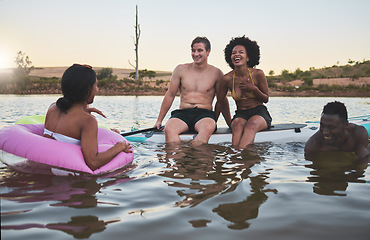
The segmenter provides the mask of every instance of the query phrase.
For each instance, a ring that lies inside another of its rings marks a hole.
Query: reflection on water
[[[249,176],[252,172],[251,168],[263,160],[261,149],[256,148],[251,151],[236,151],[231,148],[219,145],[206,145],[195,147],[189,144],[180,146],[167,145],[163,149],[166,155],[158,155],[160,162],[165,163],[167,169],[160,175],[171,179],[165,181],[169,186],[177,188],[176,192],[183,199],[175,203],[175,207],[194,207],[212,197],[222,194],[226,194],[235,191],[241,181],[249,179],[250,183],[250,195],[244,200],[240,202],[221,204],[212,210],[226,220],[233,223],[227,227],[234,229],[242,229],[250,227],[247,220],[257,218],[260,205],[264,203],[268,198],[265,192],[269,191],[277,193],[277,189],[266,189],[268,173],[259,173],[255,176]],[[188,221],[195,227],[205,226],[212,221],[203,219]]]
[[[234,229],[242,229],[247,228],[251,225],[246,221],[258,217],[259,208],[268,198],[265,192],[269,191],[276,192],[278,191],[275,189],[265,189],[265,186],[269,183],[264,180],[268,177],[263,174],[258,175],[258,176],[250,178],[251,194],[243,201],[235,203],[227,203],[221,204],[212,210],[221,216],[225,219],[233,223],[232,225],[228,225],[229,228]]]
[[[322,152],[324,153],[319,153],[314,156],[310,156],[309,160],[313,162],[305,167],[313,169],[311,172],[311,176],[308,177],[308,181],[314,183],[313,191],[318,194],[327,195],[346,196],[346,190],[350,182],[364,183],[367,182],[363,179],[365,171],[369,163],[358,162],[357,157],[354,153],[342,152]]]
[[[176,203],[176,206],[183,207],[189,206],[193,207],[206,200],[216,195],[233,190],[238,182],[248,176],[249,167],[254,165],[260,159],[247,159],[243,163],[231,160],[242,156],[238,156],[224,153],[227,148],[222,146],[212,145],[205,145],[194,148],[195,147],[189,146],[176,147],[170,146],[163,149],[167,154],[159,156],[159,161],[166,164],[167,170],[160,174],[160,175],[171,179],[165,182],[170,186],[180,188],[176,193],[184,199]]]
[[[52,223],[44,225],[40,224],[31,224],[13,225],[2,226],[1,228],[5,230],[24,230],[34,228],[44,228],[52,230],[59,230],[72,235],[76,238],[89,238],[92,234],[100,232],[106,229],[106,225],[112,223],[119,222],[118,220],[104,221],[100,220],[95,216],[76,216],[71,218],[71,221],[64,223]]]
[[[21,203],[37,202],[44,201],[54,201],[50,206],[66,206],[76,208],[89,208],[97,206],[98,201],[94,195],[102,188],[131,180],[128,176],[123,175],[117,176],[111,180],[107,180],[101,183],[97,184],[97,177],[93,176],[69,177],[61,177],[50,175],[39,174],[36,178],[34,174],[25,174],[12,171],[8,171],[8,174],[3,174],[0,186],[9,189],[8,193],[1,194],[1,198]],[[105,204],[115,204],[113,203],[102,203]]]
[[[145,143],[133,143],[135,157],[131,168],[98,177],[90,176],[55,176],[32,173],[20,173],[0,164],[1,238],[6,239],[65,239],[74,238],[107,239],[205,239],[367,239],[370,233],[368,226],[370,222],[368,193],[370,189],[370,178],[368,164],[356,164],[350,156],[322,156],[315,159],[304,159],[304,143],[276,143],[270,142],[255,144],[253,149],[241,152],[231,148],[230,144],[218,145],[206,145],[195,148],[187,143],[176,146]],[[132,127],[146,128],[154,125],[163,97],[150,97],[118,96],[110,97],[98,96],[93,105],[107,114],[107,119],[97,116],[99,124],[122,130],[128,130]],[[345,102],[351,116],[368,114],[370,98],[271,98],[268,107],[275,123],[294,122],[299,123],[309,120],[318,120],[323,106],[330,101],[337,100]],[[45,114],[47,107],[59,96],[30,96],[0,95],[0,127],[13,124],[22,117],[35,114]],[[230,100],[231,112],[235,110],[234,101]],[[218,126],[226,126],[222,118]],[[175,99],[174,108],[178,107],[178,98]]]
[[[12,190],[0,196],[4,199],[10,200],[21,203],[47,201],[53,201],[57,202],[49,205],[52,206],[86,207],[91,207],[96,206],[97,202],[93,195],[101,188],[94,179],[80,180],[82,179],[68,179],[47,175],[40,175],[36,178],[32,175],[15,173],[4,177],[1,186]]]
[[[1,199],[21,203],[46,202],[51,202],[48,206],[55,207],[67,207],[79,209],[88,208],[93,208],[98,205],[119,205],[118,203],[110,202],[104,202],[100,201],[96,198],[96,194],[103,188],[128,181],[131,179],[122,173],[127,170],[120,170],[121,175],[117,172],[110,174],[110,178],[106,179],[102,183],[97,183],[98,178],[94,176],[77,176],[70,177],[66,176],[62,177],[42,174],[35,175],[31,174],[20,173],[9,170],[3,172],[2,177],[1,187],[10,189],[10,191],[1,195]],[[121,221],[119,220],[111,220],[107,221],[99,220],[97,216],[87,215],[89,216],[75,216],[71,217],[71,221],[45,224],[26,223],[15,225],[8,225],[2,224],[1,229],[8,230],[22,230],[34,228],[44,228],[54,230],[59,230],[72,235],[77,238],[87,238],[94,233],[100,232],[106,229],[106,225],[112,223]],[[6,212],[2,211],[1,215],[6,216],[17,215],[32,211],[32,208],[20,211],[12,211]]]

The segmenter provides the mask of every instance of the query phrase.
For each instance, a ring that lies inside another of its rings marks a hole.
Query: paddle
[[[138,130],[127,132],[121,133],[121,136],[128,136],[140,133],[152,131],[162,131],[162,130],[164,126],[161,126],[159,130],[157,127],[153,127],[145,129]]]

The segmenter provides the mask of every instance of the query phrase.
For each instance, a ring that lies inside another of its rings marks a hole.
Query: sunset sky
[[[360,61],[370,59],[370,1],[366,0],[239,0],[229,1],[207,0],[84,0],[0,0],[0,68],[14,67],[14,61],[17,51],[23,51],[37,67],[69,66],[74,63],[85,63],[97,67],[131,68],[128,61],[134,64],[135,58],[134,46],[135,6],[138,5],[141,34],[139,45],[139,69],[172,71],[180,63],[191,62],[190,42],[197,36],[207,36],[213,45],[208,62],[218,67],[226,73],[230,70],[224,59],[223,50],[232,37],[245,35],[258,42],[262,53],[259,67],[267,74],[271,69],[278,73],[285,69],[293,71],[297,68],[304,70],[314,67],[319,68],[336,64],[345,65],[349,59]]]

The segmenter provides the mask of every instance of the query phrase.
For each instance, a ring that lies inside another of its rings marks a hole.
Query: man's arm
[[[356,142],[355,153],[358,157],[359,159],[364,161],[368,161],[369,159],[370,154],[368,146],[368,134],[366,128],[362,126],[356,126],[356,127],[353,134],[354,134],[354,138]]]
[[[157,121],[154,126],[158,127],[159,129],[161,125],[162,127],[162,122],[167,113],[171,106],[175,97],[180,86],[181,78],[180,71],[181,73],[181,65],[178,65],[174,70],[171,76],[171,77],[168,89],[165,95],[161,105],[160,111],[158,116]]]

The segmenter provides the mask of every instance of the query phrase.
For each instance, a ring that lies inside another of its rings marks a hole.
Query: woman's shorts
[[[237,118],[242,118],[248,121],[252,116],[258,115],[264,118],[267,124],[268,128],[272,127],[271,126],[272,119],[268,111],[266,106],[262,105],[259,105],[255,107],[250,109],[244,110],[236,110],[232,120],[236,119]]]

